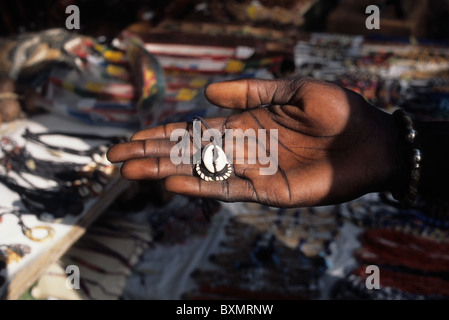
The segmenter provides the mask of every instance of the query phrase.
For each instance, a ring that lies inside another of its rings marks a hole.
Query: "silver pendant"
[[[210,144],[205,147],[202,153],[202,161],[195,164],[195,170],[198,176],[202,179],[206,181],[221,181],[225,180],[229,178],[232,172],[232,168],[227,159],[226,155],[221,147]]]

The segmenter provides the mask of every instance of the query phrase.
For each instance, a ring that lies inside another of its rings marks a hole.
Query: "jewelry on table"
[[[47,240],[53,237],[54,233],[54,229],[51,227],[42,225],[31,227],[26,226],[21,216],[26,212],[16,208],[11,208],[13,209],[8,209],[9,211],[0,212],[0,218],[6,214],[10,214],[14,215],[18,218],[19,222],[18,223],[20,226],[24,235],[29,239],[36,242],[42,242]],[[37,236],[42,230],[44,230],[44,234]],[[2,207],[1,207],[1,209],[7,209]]]
[[[30,246],[22,244],[4,244],[0,245],[0,261],[2,261],[5,265],[5,266],[11,263],[12,262],[19,262],[21,258],[23,258],[26,254],[30,254],[31,250]]]
[[[123,141],[124,137],[76,133],[57,131],[34,133],[27,129],[23,134],[23,138],[40,145],[53,152],[64,152],[80,156],[88,156],[92,159],[88,164],[46,160],[33,157],[24,146],[20,146],[12,139],[4,136],[0,141],[0,147],[3,155],[0,159],[0,182],[14,192],[18,193],[25,206],[29,211],[39,215],[48,213],[55,217],[62,217],[68,214],[77,215],[84,209],[84,202],[87,198],[97,196],[102,193],[108,182],[112,178],[115,171],[113,165],[107,161],[105,154],[109,145]],[[79,150],[61,145],[52,144],[40,139],[44,136],[54,136],[57,135],[73,137],[82,139],[101,140],[106,140],[106,142],[86,150]],[[29,179],[31,175],[43,181],[48,181],[52,186],[52,182],[56,183],[56,187],[38,187]]]
[[[24,138],[35,143],[55,151],[64,152],[80,156],[84,156],[97,157],[98,155],[106,153],[109,146],[122,142],[126,141],[126,137],[118,136],[105,136],[93,134],[83,133],[68,132],[58,131],[42,132],[36,133],[37,132],[32,132],[28,129],[26,129],[22,136]],[[93,147],[87,150],[80,150],[60,145],[51,144],[44,141],[41,137],[48,136],[58,136],[58,135],[82,139],[85,140],[102,140],[107,141],[107,143]]]

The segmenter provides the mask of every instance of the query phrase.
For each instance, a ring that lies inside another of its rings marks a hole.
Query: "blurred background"
[[[367,16],[364,9],[370,5],[376,5],[381,9],[382,27],[376,33],[392,36],[413,36],[447,40],[448,18],[447,0],[405,1],[398,0],[382,1],[358,1],[344,0],[314,1],[271,1],[267,0],[253,1],[185,1],[181,0],[169,1],[158,0],[152,1],[135,0],[127,1],[109,1],[69,0],[53,1],[49,0],[35,1],[21,1],[1,3],[1,35],[5,36],[26,32],[38,31],[50,28],[58,28],[65,25],[65,21],[68,15],[64,15],[67,5],[77,5],[82,13],[80,33],[109,41],[124,29],[135,23],[149,23],[153,27],[164,20],[179,20],[199,23],[206,22],[229,24],[240,24],[263,27],[321,32],[323,31],[356,34],[365,34],[369,32],[363,27]],[[260,9],[259,14],[255,8]]]
[[[207,117],[228,115],[230,111],[217,108],[204,99],[203,90],[208,83],[243,77],[271,79],[295,74],[320,78],[356,91],[372,104],[390,113],[400,106],[421,121],[449,121],[449,0],[301,0],[163,1],[43,0],[39,1],[18,0],[0,2],[0,115],[2,140],[1,183],[12,199],[5,197],[0,210],[0,291],[7,299],[197,299],[361,299],[386,300],[447,299],[449,295],[447,256],[449,241],[448,199],[419,199],[412,209],[400,209],[389,194],[371,194],[341,205],[308,208],[280,209],[249,203],[225,203],[170,194],[163,189],[161,181],[135,182],[125,185],[120,192],[112,192],[108,185],[120,180],[118,169],[98,160],[98,152],[144,128],[176,121],[190,121],[195,116]],[[26,223],[43,223],[64,235],[63,226],[77,225],[70,218],[84,216],[93,201],[102,208],[80,237],[71,239],[71,244],[26,284],[16,288],[16,271],[28,277],[28,257],[39,257],[50,249],[19,232],[11,235],[18,221],[1,218],[17,207],[23,209]],[[76,193],[75,204],[56,200],[47,188],[27,187],[10,178],[21,171],[57,183],[54,190],[60,197]],[[41,132],[59,133],[64,139],[44,144],[46,153],[32,148],[41,138],[24,129],[29,126]],[[67,265],[77,265],[81,271],[81,290],[70,290],[65,285]],[[67,137],[81,140],[103,140],[101,147],[87,143],[88,153],[68,148]],[[379,29],[368,29],[366,8],[372,4],[379,8]],[[369,265],[377,266],[380,273],[380,287],[373,290],[367,286]],[[66,28],[67,19],[77,19],[66,8],[72,5],[79,9],[79,29]],[[32,169],[29,150],[34,158],[49,155],[38,164],[46,170]],[[95,166],[82,178],[79,162]],[[78,133],[92,133],[88,138]],[[28,247],[13,246],[12,242]]]

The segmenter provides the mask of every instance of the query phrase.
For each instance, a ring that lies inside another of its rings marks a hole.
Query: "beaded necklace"
[[[63,131],[36,132],[32,132],[27,128],[22,135],[22,137],[28,140],[52,150],[82,156],[95,157],[95,155],[101,154],[106,152],[109,146],[122,142],[126,142],[126,137],[122,136],[106,136],[95,134],[89,134],[73,132]],[[91,148],[87,150],[80,150],[59,145],[55,145],[45,142],[41,138],[45,136],[62,136],[78,138],[84,140],[102,140],[107,142]]]
[[[366,269],[367,265],[362,264],[354,269],[344,281],[344,288],[340,287],[336,293],[344,296],[352,293],[360,298],[372,299],[395,300],[419,300],[428,299],[447,300],[449,297],[449,282],[441,278],[410,273],[398,272],[387,267],[380,266],[380,289],[372,290],[368,290],[365,283],[367,276]]]
[[[339,207],[341,216],[350,221],[358,226],[365,228],[384,228],[403,232],[412,235],[419,235],[431,239],[441,241],[449,241],[449,221],[443,219],[439,219],[423,212],[423,210],[418,207],[407,209],[398,208],[395,202],[391,201],[386,194],[381,193],[374,198],[365,198],[347,203]]]
[[[399,231],[383,229],[369,229],[360,234],[361,248],[355,251],[354,255],[360,260],[367,263],[382,264],[398,266],[404,266],[416,269],[437,272],[445,271],[449,270],[449,243],[436,242],[431,240],[420,237],[405,234]]]

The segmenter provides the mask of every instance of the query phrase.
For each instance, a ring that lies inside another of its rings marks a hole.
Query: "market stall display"
[[[212,1],[192,6],[191,1],[175,1],[166,8],[166,16],[149,27],[149,19],[121,30],[109,43],[60,28],[11,36],[0,40],[0,133],[0,191],[3,200],[0,206],[0,295],[2,299],[19,299],[24,292],[33,299],[115,300],[119,299],[184,300],[249,299],[298,300],[338,299],[395,300],[448,299],[446,254],[449,236],[449,213],[446,199],[419,197],[412,209],[401,209],[389,194],[370,194],[346,203],[323,207],[280,209],[249,203],[224,203],[169,194],[159,184],[130,183],[121,179],[119,168],[106,161],[105,153],[110,145],[129,139],[136,130],[170,122],[189,121],[228,115],[233,111],[212,105],[204,96],[204,89],[209,83],[238,78],[270,79],[292,75],[307,76],[336,84],[359,93],[370,103],[389,114],[402,107],[415,120],[448,122],[449,46],[444,42],[419,39],[425,4],[394,7],[379,4],[388,15],[388,30],[399,29],[394,35],[406,34],[406,38],[379,36],[377,32],[338,33],[342,10],[349,7],[358,12],[362,4],[344,0],[328,17],[327,31],[306,32],[307,16],[322,5],[321,1],[282,1],[283,7],[275,6],[273,1]],[[80,287],[75,291],[65,286],[69,266],[77,266],[81,272]],[[197,166],[197,174],[204,179],[226,179],[229,167],[224,163],[222,169],[205,176],[206,168]],[[374,265],[380,274],[379,289],[367,285]],[[363,13],[349,22],[364,24]],[[402,13],[402,23],[395,23]],[[212,153],[221,149],[207,149]]]

